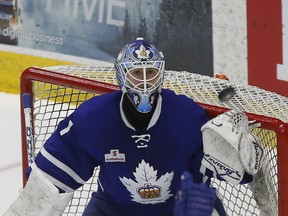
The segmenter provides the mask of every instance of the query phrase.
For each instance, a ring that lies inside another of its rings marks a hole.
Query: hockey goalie
[[[33,163],[27,170],[28,181],[16,200],[3,215],[6,216],[54,216],[62,214],[71,199],[73,191],[77,189],[87,182],[93,174],[94,168],[99,166],[98,189],[93,193],[83,215],[87,216],[195,216],[226,215],[222,203],[216,195],[215,189],[210,187],[210,179],[214,177],[224,181],[228,181],[235,185],[250,182],[261,167],[262,155],[262,149],[255,138],[249,133],[249,122],[247,116],[240,112],[230,111],[209,120],[205,110],[191,99],[183,95],[176,95],[172,90],[162,89],[164,73],[164,58],[162,53],[158,51],[154,45],[141,38],[135,40],[129,43],[121,50],[115,63],[115,72],[121,90],[111,93],[94,97],[80,105],[72,114],[61,121],[52,135],[46,142]]]

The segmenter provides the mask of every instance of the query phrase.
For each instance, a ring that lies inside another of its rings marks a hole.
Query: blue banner
[[[11,20],[6,26],[1,26],[2,39],[0,42],[10,44],[37,49],[90,58],[106,61],[113,61],[124,44],[140,36],[155,44],[164,53],[167,64],[166,69],[184,70],[213,76],[212,26],[211,0],[180,0],[176,1],[148,0],[47,0],[12,1],[0,1],[0,19]]]

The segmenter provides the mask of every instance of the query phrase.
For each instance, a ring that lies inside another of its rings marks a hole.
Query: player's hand
[[[181,178],[181,189],[177,192],[176,196],[176,200],[174,210],[173,209],[174,216],[211,216],[216,197],[215,189],[210,187],[207,184],[201,183],[202,184],[194,183],[192,175],[188,172],[184,172]]]

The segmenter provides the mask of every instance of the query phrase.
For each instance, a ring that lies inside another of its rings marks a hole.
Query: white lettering
[[[47,11],[51,10],[52,0],[47,0],[46,5],[46,9]]]
[[[91,21],[92,18],[95,12],[98,12],[98,16],[97,18],[99,23],[104,23],[105,9],[105,0],[66,0],[64,1],[63,10],[63,15],[68,17],[72,16],[72,18],[77,19],[79,16],[79,10],[81,10],[82,9],[81,5],[83,4],[83,8],[84,16],[85,20],[90,21]],[[106,19],[106,23],[109,25],[120,26],[124,26],[124,16],[120,18],[115,18],[117,13],[116,14],[117,11],[119,15],[119,10],[123,15],[125,10],[126,5],[125,1],[117,0],[108,0],[107,3]],[[54,10],[56,6],[53,7],[53,0],[46,0],[46,8],[47,12],[53,13]],[[59,7],[59,2],[57,2],[57,7]]]
[[[107,24],[118,26],[124,26],[124,22],[123,20],[119,20],[113,19],[112,14],[113,16],[113,7],[118,7],[125,8],[125,2],[121,1],[113,0],[109,0],[108,2],[107,19]]]
[[[90,21],[93,15],[94,11],[96,7],[97,0],[93,0],[90,7],[88,7],[88,5],[87,0],[83,0],[83,6],[85,18],[88,21]]]
[[[98,21],[99,23],[103,23],[104,15],[104,0],[100,0],[99,5],[99,10]]]
[[[70,6],[70,0],[65,0],[64,12],[65,16],[69,17],[70,13],[70,9],[71,11]]]
[[[77,18],[78,16],[78,12],[79,8],[78,4],[79,6],[79,0],[74,0],[73,9],[73,13],[72,13],[74,18]]]

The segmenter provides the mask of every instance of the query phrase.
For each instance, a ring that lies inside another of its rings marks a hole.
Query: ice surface
[[[20,133],[20,110],[19,103],[20,99],[19,95],[11,94],[4,93],[0,92],[0,148],[1,146],[0,155],[0,214],[1,216],[9,206],[16,198],[18,195],[18,191],[22,186],[21,154]]]

